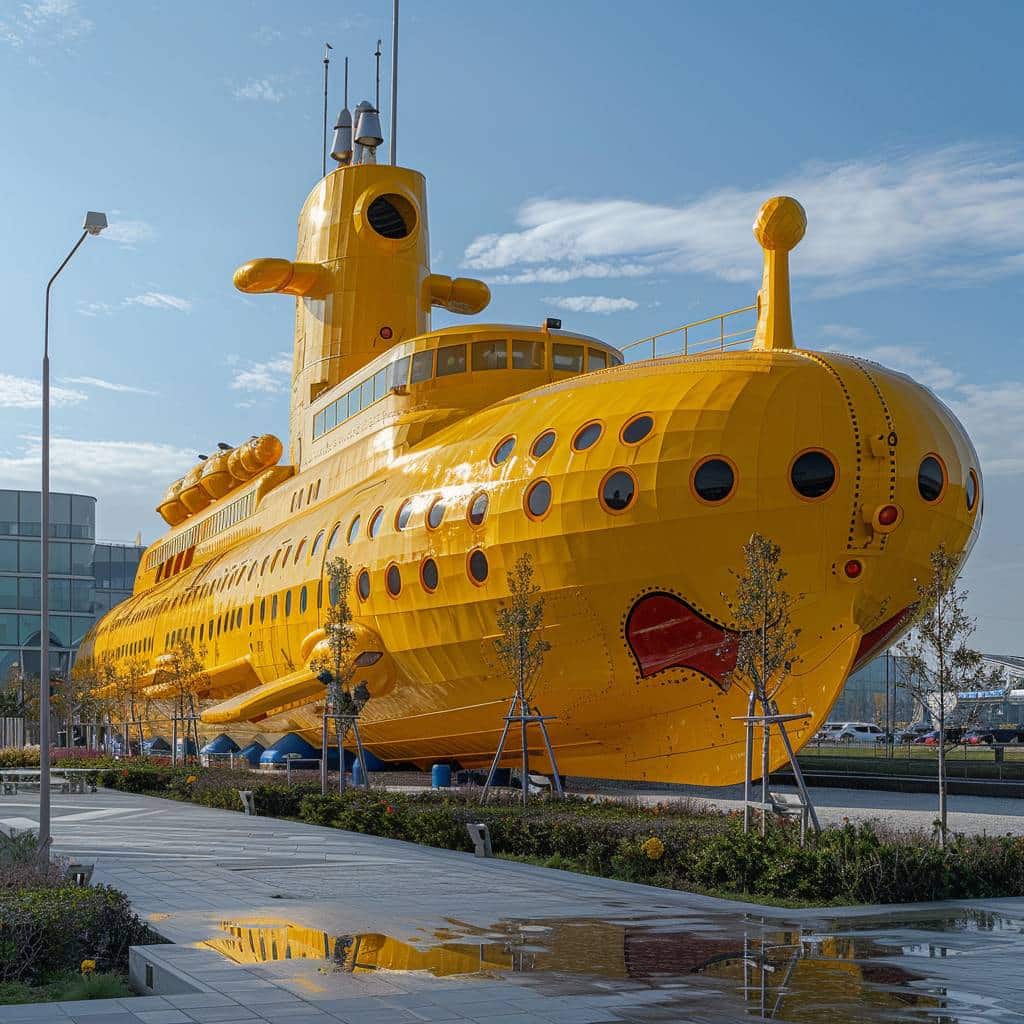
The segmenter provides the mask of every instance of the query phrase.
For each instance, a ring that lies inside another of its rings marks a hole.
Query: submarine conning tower
[[[235,286],[247,293],[279,292],[296,296],[295,334],[290,421],[290,461],[301,469],[304,455],[301,442],[309,404],[323,392],[342,381],[393,345],[430,330],[430,308],[436,305],[455,313],[474,314],[485,308],[491,295],[483,281],[430,274],[425,178],[419,172],[402,167],[368,162],[341,166],[326,175],[309,194],[299,215],[296,259],[253,259],[234,273]]]

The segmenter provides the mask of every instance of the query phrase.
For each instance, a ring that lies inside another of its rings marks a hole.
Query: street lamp
[[[81,235],[48,282],[45,293],[44,346],[42,366],[41,513],[41,565],[40,706],[39,711],[40,771],[39,848],[45,850],[50,842],[50,784],[49,725],[50,682],[49,659],[49,459],[50,436],[49,423],[49,363],[48,344],[50,295],[53,284],[88,235],[97,235],[107,227],[107,216],[103,213],[88,211],[85,217]]]

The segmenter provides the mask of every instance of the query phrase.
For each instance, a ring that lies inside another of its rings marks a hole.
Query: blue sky
[[[535,323],[548,314],[617,344],[752,301],[761,265],[749,226],[760,200],[779,191],[797,195],[809,212],[808,236],[793,256],[795,328],[800,345],[863,353],[913,373],[955,408],[979,446],[986,479],[986,522],[967,574],[983,647],[1019,654],[1024,549],[1018,524],[1024,503],[1024,338],[1024,155],[1019,107],[1024,6],[1018,3],[613,3],[525,0],[512,4],[403,0],[398,161],[428,174],[433,269],[485,277],[495,293],[487,318]],[[286,435],[286,379],[294,313],[288,299],[243,297],[231,287],[232,270],[250,257],[293,254],[297,211],[320,172],[321,43],[334,44],[332,108],[341,105],[340,57],[352,57],[352,103],[372,94],[374,42],[384,39],[384,109],[388,113],[389,2],[101,2],[97,0],[0,0],[0,93],[5,128],[0,190],[6,199],[0,266],[5,311],[0,369],[0,486],[35,486],[38,479],[38,366],[44,283],[76,236],[84,209],[106,210],[112,229],[84,246],[56,287],[52,317],[54,485],[99,495],[99,531],[107,538],[156,537],[162,523],[151,510],[163,488],[202,451],[267,430]]]

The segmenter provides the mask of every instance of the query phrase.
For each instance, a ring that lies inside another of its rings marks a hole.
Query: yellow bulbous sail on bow
[[[475,314],[490,300],[485,283],[430,271],[425,179],[413,169],[364,163],[337,168],[316,184],[301,210],[296,258],[258,258],[239,267],[234,284],[244,292],[293,296],[295,315],[288,463],[269,434],[196,466],[170,487],[159,508],[171,529],[143,557],[132,598],[111,611],[88,636],[83,653],[144,660],[140,689],[159,696],[169,653],[182,638],[205,651],[204,720],[213,732],[232,727],[271,739],[293,730],[319,743],[323,692],[312,666],[323,644],[326,561],[341,555],[352,565],[358,674],[373,694],[360,719],[364,742],[382,761],[484,765],[493,757],[509,694],[493,649],[497,610],[508,597],[506,571],[529,553],[546,603],[544,634],[551,645],[533,699],[547,713],[560,767],[569,774],[712,784],[734,783],[743,777],[745,693],[732,682],[736,635],[724,599],[744,543],[755,530],[780,544],[797,605],[798,657],[777,699],[781,712],[810,713],[793,731],[798,747],[823,723],[849,672],[898,638],[936,545],[967,554],[980,526],[981,478],[977,455],[954,414],[920,384],[861,357],[796,346],[790,304],[789,253],[805,233],[806,214],[792,197],[770,198],[753,224],[765,260],[756,329],[747,350],[722,343],[714,350],[627,362],[613,345],[568,330],[484,322],[432,330],[431,308]]]

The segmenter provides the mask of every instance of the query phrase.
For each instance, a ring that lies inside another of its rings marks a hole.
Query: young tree
[[[192,739],[197,752],[199,748],[197,720],[200,695],[210,683],[204,667],[207,650],[205,646],[194,647],[188,639],[182,637],[170,650],[161,674],[173,687],[173,700],[176,717],[186,723],[183,746],[183,751],[187,760],[188,738]],[[176,751],[171,753],[176,757]]]
[[[351,725],[347,721],[343,726],[341,718],[356,718],[369,698],[368,688],[363,684],[353,687],[352,682],[356,672],[356,635],[352,625],[352,615],[349,603],[349,593],[351,585],[351,567],[344,557],[337,557],[326,563],[325,570],[328,580],[328,597],[325,625],[327,651],[312,662],[311,668],[327,689],[327,712],[333,716],[340,761],[339,769],[341,790],[345,785],[344,758],[344,743]]]
[[[86,735],[85,721],[103,717],[109,701],[99,693],[104,684],[104,672],[106,668],[102,658],[86,657],[76,659],[66,681],[54,695],[54,704],[60,707],[60,713],[66,723],[68,747],[74,746],[74,723],[76,719],[83,727],[83,735]]]
[[[910,633],[897,647],[899,680],[919,705],[930,712],[938,732],[938,840],[943,848],[947,839],[947,791],[946,768],[947,732],[957,705],[957,694],[963,691],[999,688],[1003,683],[1002,669],[987,670],[980,652],[970,647],[968,641],[977,626],[966,610],[967,592],[959,583],[960,557],[949,552],[942,544],[930,555],[930,574],[925,580],[917,581],[918,598],[909,618]],[[960,712],[958,725],[964,727],[970,724],[971,713]]]
[[[735,593],[722,595],[734,624],[734,634],[726,643],[735,644],[736,662],[729,680],[749,693],[747,716],[753,716],[758,702],[763,717],[779,714],[774,699],[790,673],[796,658],[797,642],[800,632],[792,623],[793,608],[799,599],[782,586],[788,574],[781,566],[781,547],[755,532],[743,547],[743,569],[730,571],[736,582]],[[761,790],[761,832],[765,832],[770,756],[770,722],[763,721]],[[813,815],[783,723],[779,723],[781,736],[789,754],[804,799]],[[753,731],[753,724],[748,722],[748,759],[745,783],[748,800],[752,776],[750,757]],[[744,829],[749,830],[749,806],[744,807]]]
[[[516,688],[510,715],[518,703],[521,731],[522,759],[522,803],[527,804],[529,788],[529,760],[526,718],[535,685],[546,654],[552,647],[539,633],[543,626],[544,600],[539,596],[541,588],[534,583],[532,558],[528,553],[520,556],[507,574],[510,597],[508,603],[500,606],[497,617],[500,634],[494,644],[501,666]]]

